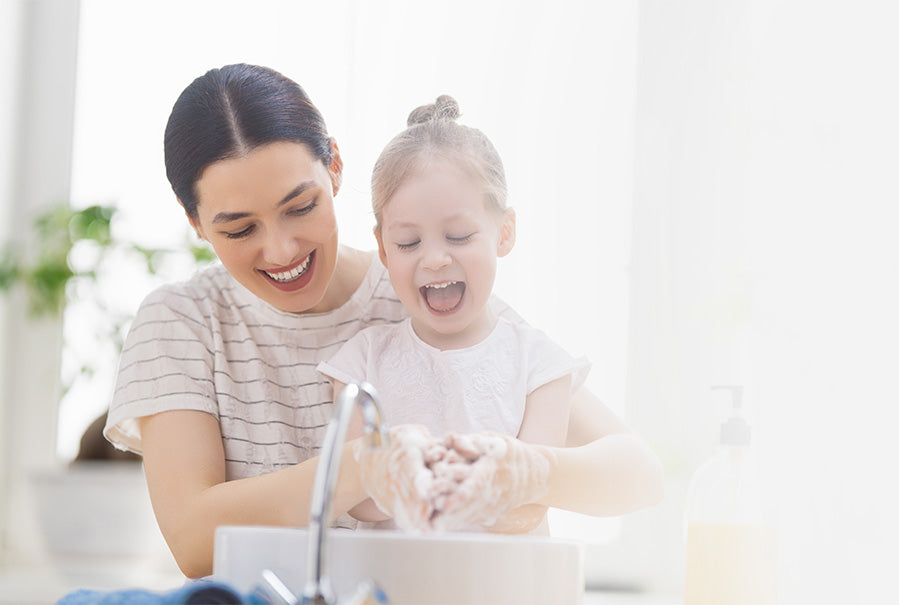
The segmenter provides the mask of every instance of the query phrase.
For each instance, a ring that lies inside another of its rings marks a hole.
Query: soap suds
[[[490,525],[505,511],[500,505],[503,495],[508,495],[508,486],[494,486],[499,461],[509,452],[506,438],[497,434],[449,435],[440,439],[430,436],[423,427],[410,427],[399,435],[400,447],[396,448],[389,462],[388,472],[395,480],[408,470],[410,459],[421,460],[422,466],[415,474],[413,481],[418,501],[406,502],[398,498],[393,511],[395,522],[402,529],[418,532],[473,530],[472,519],[477,519],[483,524]]]

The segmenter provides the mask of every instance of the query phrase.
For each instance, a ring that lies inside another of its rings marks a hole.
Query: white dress
[[[423,342],[415,333],[409,319],[397,324],[376,326],[363,330],[352,338],[332,357],[317,367],[322,373],[344,383],[365,381],[371,383],[379,395],[386,421],[390,425],[423,424],[437,437],[449,432],[465,433],[489,430],[513,436],[518,434],[524,413],[526,397],[537,388],[560,377],[572,374],[572,392],[582,384],[590,367],[586,358],[574,358],[542,332],[522,322],[500,317],[494,329],[485,340],[469,348],[442,351]]]

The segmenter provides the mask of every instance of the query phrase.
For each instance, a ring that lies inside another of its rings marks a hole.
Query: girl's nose
[[[286,266],[297,260],[296,257],[299,251],[299,244],[293,234],[286,230],[275,227],[267,228],[264,244],[263,255],[265,262],[275,267],[279,267]]]
[[[439,270],[449,265],[452,261],[450,254],[444,246],[437,244],[432,244],[425,247],[422,259],[422,267],[429,270]]]

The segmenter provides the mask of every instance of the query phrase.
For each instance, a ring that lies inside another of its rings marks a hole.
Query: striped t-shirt
[[[399,322],[408,315],[392,290],[386,271],[375,255],[363,282],[347,303],[332,311],[319,314],[294,314],[278,310],[244,288],[220,265],[207,269],[186,282],[163,286],[150,294],[141,305],[132,324],[121,355],[117,381],[105,431],[107,438],[119,447],[141,453],[138,418],[167,410],[197,410],[211,413],[220,423],[226,461],[226,479],[233,480],[279,470],[317,455],[334,408],[331,383],[315,370],[318,363],[331,357],[345,341],[367,326]]]

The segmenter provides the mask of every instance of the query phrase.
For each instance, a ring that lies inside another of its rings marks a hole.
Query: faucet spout
[[[342,445],[345,441],[347,429],[355,406],[360,406],[364,427],[364,441],[368,447],[377,448],[388,444],[389,439],[386,425],[383,421],[376,393],[371,385],[364,383],[360,385],[348,384],[337,397],[335,412],[327,428],[313,485],[308,533],[307,581],[302,600],[302,604],[333,605],[336,601],[327,570],[328,555],[327,530],[330,520],[342,450]]]

